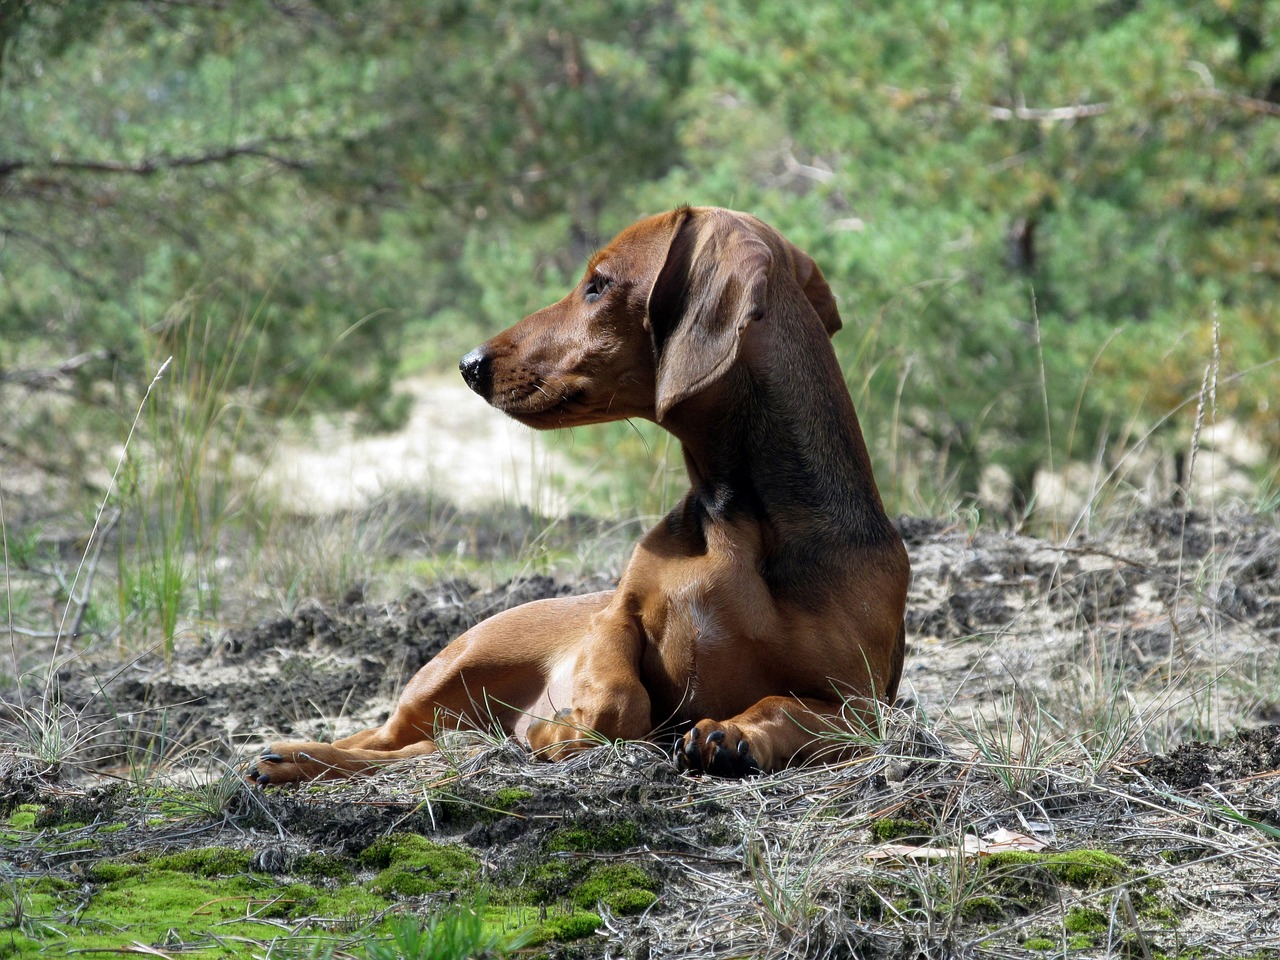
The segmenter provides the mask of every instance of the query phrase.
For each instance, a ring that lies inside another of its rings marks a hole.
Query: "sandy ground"
[[[361,433],[353,418],[317,420],[310,435],[286,437],[274,453],[262,479],[267,488],[278,494],[286,508],[299,513],[319,514],[361,507],[386,493],[407,489],[428,489],[467,509],[498,503],[527,506],[546,515],[562,514],[568,501],[565,492],[583,473],[557,449],[551,435],[530,430],[493,410],[456,378],[435,375],[414,377],[399,384],[412,400],[410,415],[401,430],[383,434]]]

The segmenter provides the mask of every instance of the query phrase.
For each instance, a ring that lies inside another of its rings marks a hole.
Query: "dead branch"
[[[295,142],[289,139],[255,141],[197,154],[179,155],[158,155],[130,163],[126,162],[82,159],[59,160],[55,159],[28,160],[24,159],[0,160],[0,180],[25,169],[62,170],[95,173],[149,176],[170,170],[217,165],[242,157],[253,157],[268,160],[287,169],[302,170],[309,168],[307,163],[271,150],[269,146]]]
[[[110,350],[100,349],[93,351],[86,351],[63,361],[51,367],[35,369],[19,369],[0,374],[0,383],[17,383],[29,389],[43,389],[70,375],[79,369],[91,363],[109,358],[111,354]]]

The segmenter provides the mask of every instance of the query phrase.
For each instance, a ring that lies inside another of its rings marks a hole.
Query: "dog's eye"
[[[598,275],[593,275],[588,281],[583,293],[584,299],[588,302],[594,302],[598,300],[608,288],[612,282],[608,279]]]

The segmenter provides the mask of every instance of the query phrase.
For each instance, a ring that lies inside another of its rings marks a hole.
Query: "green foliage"
[[[591,935],[602,925],[601,917],[593,913],[575,913],[566,915],[549,918],[544,926],[554,940],[565,942],[580,939]]]
[[[482,957],[501,957],[521,949],[535,939],[536,931],[527,929],[513,932],[496,929],[486,921],[486,901],[482,896],[475,903],[456,905],[425,923],[413,917],[398,918],[391,923],[390,937],[385,941],[370,941],[364,948],[364,955],[370,960],[470,960]]]
[[[344,883],[349,882],[353,875],[349,866],[342,858],[324,853],[307,853],[299,857],[293,868],[297,875],[314,880],[334,880]]]
[[[509,812],[523,802],[533,797],[533,792],[525,788],[519,787],[507,787],[498,790],[493,793],[488,802],[493,809],[505,812]]]
[[[1073,907],[1067,911],[1064,921],[1064,928],[1071,934],[1083,934],[1105,932],[1110,926],[1108,919],[1103,913],[1097,910],[1081,907]]]
[[[797,4],[741,0],[680,5],[622,0],[463,0],[431,5],[331,2],[212,4],[0,0],[0,331],[0,383],[43,369],[77,404],[102,405],[104,381],[132,401],[164,355],[211,372],[188,411],[257,409],[272,417],[317,407],[358,409],[370,426],[393,424],[405,409],[390,387],[403,362],[449,364],[479,340],[560,294],[597,243],[638,215],[687,201],[751,208],[815,256],[840,298],[847,329],[835,339],[894,506],[931,506],[930,497],[975,495],[989,466],[1006,469],[1017,501],[1030,495],[1037,470],[1109,451],[1108,467],[1153,430],[1157,446],[1185,448],[1206,366],[1220,348],[1216,403],[1274,450],[1280,431],[1268,399],[1280,392],[1277,231],[1280,227],[1280,10],[1278,0],[1010,5],[919,0],[856,12],[834,0]],[[121,584],[121,606],[171,632],[206,580],[201,570],[154,554]],[[653,468],[657,434],[619,428],[597,432],[582,448],[637,467],[606,509],[660,508],[671,471]],[[65,409],[51,403],[0,427],[5,450],[28,451],[52,435],[78,441]],[[172,503],[163,521],[194,537],[192,505]],[[87,475],[71,444],[57,452],[71,476]]]
[[[1280,105],[1279,4],[1156,3],[1137,5],[957,5],[927,0],[860,12],[854,24],[838,4],[775,5],[742,0],[709,8],[703,46],[709,76],[736,104],[689,157],[721,168],[723,181],[745,184],[736,202],[757,210],[814,253],[842,296],[846,322],[868,341],[872,368],[864,412],[891,415],[899,396],[928,415],[903,417],[904,442],[947,453],[959,493],[972,493],[984,463],[1003,462],[1023,487],[1048,456],[1090,457],[1101,439],[1148,427],[1197,392],[1209,355],[1209,322],[1216,309],[1236,371],[1276,357],[1275,282],[1280,270],[1271,238],[1280,224]],[[1276,427],[1264,406],[1277,387],[1275,367],[1232,383],[1230,408],[1270,436]],[[740,129],[787,131],[782,147],[753,153],[724,148]],[[754,186],[778,170],[791,170],[789,189],[767,191]],[[866,376],[866,364],[846,368],[855,385]],[[1191,409],[1178,420],[1186,436]]]
[[[93,372],[137,368],[143,355],[185,349],[181,312],[191,295],[206,301],[219,329],[249,312],[260,316],[248,343],[217,337],[202,342],[204,361],[218,368],[225,353],[239,349],[254,362],[235,365],[233,386],[256,387],[268,409],[292,408],[304,395],[312,404],[359,408],[384,419],[406,322],[435,315],[477,331],[477,312],[505,323],[528,306],[535,273],[576,270],[582,249],[557,264],[535,259],[562,245],[569,219],[589,230],[622,179],[659,176],[671,161],[675,95],[686,82],[690,52],[674,16],[651,17],[637,0],[568,4],[465,2],[410,8],[386,0],[351,11],[318,0],[286,9],[263,1],[234,6],[68,3],[26,5],[6,27],[0,118],[7,132],[0,167],[7,202],[0,218],[0,263],[7,281],[0,319],[11,343],[52,333],[82,349],[108,344]],[[532,234],[513,244],[510,227],[530,223]],[[553,228],[545,243],[533,244],[541,223]]]
[[[873,822],[870,827],[871,837],[878,842],[887,842],[909,838],[928,838],[932,833],[924,824],[911,820],[896,818],[883,818]]]

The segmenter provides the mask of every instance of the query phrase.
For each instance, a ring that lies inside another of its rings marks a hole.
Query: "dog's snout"
[[[491,357],[482,345],[468,353],[460,360],[459,367],[462,376],[467,385],[475,392],[486,399],[490,397],[492,385],[492,368]]]

